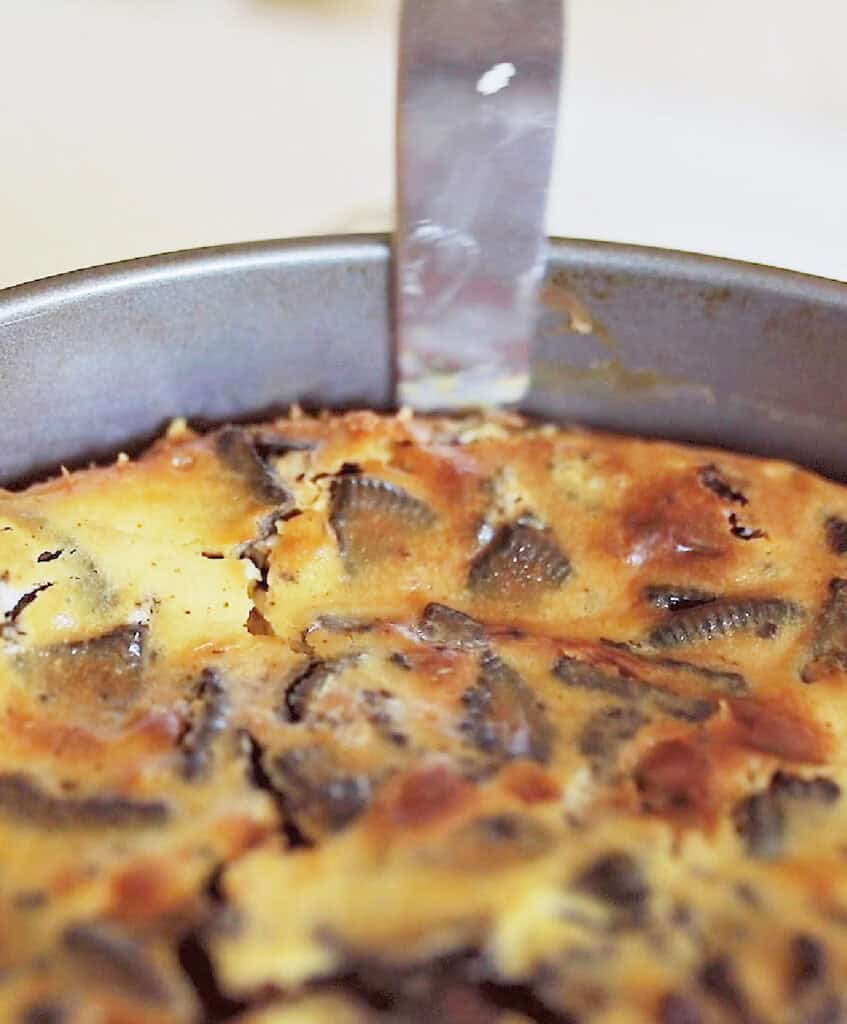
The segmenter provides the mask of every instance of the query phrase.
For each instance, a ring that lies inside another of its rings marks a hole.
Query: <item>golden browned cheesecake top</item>
[[[504,414],[448,419],[356,413],[310,417],[296,411],[285,420],[198,436],[179,422],[141,458],[61,476],[19,492],[0,494],[0,1019],[31,1024],[137,1024],[237,1020],[245,1024],[482,1024],[834,1024],[847,1018],[847,695],[847,489],[785,463],[537,424]]]

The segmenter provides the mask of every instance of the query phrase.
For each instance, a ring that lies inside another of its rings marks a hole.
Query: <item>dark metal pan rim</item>
[[[385,235],[345,235],[227,245],[155,256],[70,273],[0,291],[0,483],[7,486],[122,450],[137,450],[176,415],[201,425],[255,418],[298,402],[308,408],[392,408],[390,238]],[[847,480],[847,393],[844,384],[847,343],[847,284],[776,269],[688,253],[593,241],[552,239],[549,248],[548,285],[533,356],[533,382],[521,410],[535,418],[789,459],[837,479]]]
[[[203,275],[235,273],[265,265],[278,267],[288,261],[299,265],[311,261],[326,263],[338,262],[379,263],[390,259],[390,236],[383,234],[345,234],[234,243],[177,251],[126,260],[54,275],[0,290],[0,323],[9,322],[31,312],[88,296]],[[572,262],[583,268],[611,274],[633,270],[634,265],[646,276],[683,281],[702,281],[705,277],[716,287],[742,286],[779,291],[788,297],[801,297],[815,303],[844,305],[847,284],[835,280],[764,265],[677,250],[584,239],[551,238],[549,246],[559,265],[566,267]]]

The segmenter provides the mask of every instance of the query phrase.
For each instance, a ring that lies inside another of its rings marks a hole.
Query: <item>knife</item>
[[[397,146],[397,227],[394,253],[397,392],[400,404],[426,410],[498,405],[520,401],[529,387],[531,352],[546,256],[546,211],[558,113],[563,43],[563,0],[404,0],[400,29]]]

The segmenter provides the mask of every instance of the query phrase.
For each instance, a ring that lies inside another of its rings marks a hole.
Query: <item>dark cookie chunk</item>
[[[142,685],[143,672],[147,659],[146,653],[148,630],[145,625],[125,625],[99,636],[31,650],[21,655],[20,663],[35,685],[41,688],[51,698],[66,704],[75,712],[96,705],[122,709],[132,705]]]
[[[436,522],[436,515],[427,504],[396,485],[380,479],[364,475],[339,475],[332,481],[330,523],[338,539],[339,549],[348,571],[354,572],[368,562],[392,553],[403,538],[418,531],[430,529]]]
[[[618,698],[634,701],[643,695],[644,687],[639,681],[608,672],[590,663],[568,656],[561,656],[553,668],[553,674],[560,680],[569,686],[590,691],[605,693]]]
[[[353,822],[369,805],[372,793],[371,781],[366,775],[348,773],[339,766],[331,754],[316,746],[294,748],[276,757],[271,762],[269,774],[275,790],[279,794],[286,812],[306,837],[315,839],[326,832],[338,831]]]
[[[746,541],[765,538],[768,536],[767,532],[760,528],[751,527],[743,524],[734,512],[729,515],[730,532],[736,537]]]
[[[477,683],[465,691],[463,698],[465,712],[460,728],[479,749],[499,759],[528,758],[544,763],[550,758],[553,742],[553,730],[544,709],[531,689],[518,672],[492,653],[482,657]]]
[[[586,867],[575,879],[575,886],[606,903],[625,916],[634,919],[642,917],[650,895],[650,891],[637,862],[628,853],[612,851]]]
[[[791,944],[793,986],[797,992],[802,991],[824,980],[828,973],[828,967],[826,950],[820,941],[812,936],[805,934],[799,934],[793,937]]]
[[[155,1004],[167,1003],[169,998],[168,989],[155,966],[150,960],[141,943],[114,925],[100,922],[90,922],[70,926],[63,934],[63,943],[67,951],[89,965],[98,980],[109,982],[143,1000]]]
[[[183,776],[193,782],[207,776],[212,764],[214,742],[227,727],[231,706],[227,692],[219,673],[212,669],[205,669],[202,674],[194,698],[195,712],[193,724],[179,742],[183,757],[182,770]]]
[[[652,631],[649,636],[649,643],[655,647],[673,647],[728,637],[741,632],[754,633],[763,637],[773,636],[783,625],[797,621],[802,613],[800,608],[792,602],[777,598],[751,598],[740,600],[725,599],[713,602],[671,617]]]
[[[712,463],[701,468],[698,475],[701,484],[722,500],[731,503],[746,505],[750,502],[741,490],[733,486],[718,467]]]
[[[693,722],[703,721],[715,713],[717,706],[714,701],[675,693],[644,681],[611,673],[591,664],[563,655],[553,668],[554,675],[570,686],[608,694],[623,700],[645,702],[661,712],[682,720]]]
[[[281,716],[293,723],[303,722],[308,716],[311,703],[321,692],[328,682],[358,661],[357,656],[348,656],[328,661],[311,661],[302,669],[296,670],[293,676],[286,685],[283,703],[280,710]]]
[[[215,445],[218,456],[225,465],[242,478],[257,498],[266,504],[280,506],[289,509],[293,504],[293,493],[266,459],[262,457],[253,438],[246,430],[233,426],[223,428],[216,436]]]
[[[472,561],[469,576],[469,584],[473,589],[495,593],[515,589],[530,591],[537,588],[558,587],[567,579],[571,571],[570,561],[560,548],[551,530],[538,528],[520,520],[515,523],[502,527],[490,542]]]
[[[847,554],[847,520],[837,516],[831,516],[827,521],[825,525],[825,531],[827,544],[831,552],[837,555],[842,555]]]
[[[27,607],[35,601],[39,594],[53,586],[53,582],[47,582],[34,587],[19,598],[13,607],[6,612],[3,621],[4,626],[13,628],[16,624],[18,619]],[[15,630],[11,628],[12,634]]]
[[[808,802],[822,806],[832,805],[840,798],[840,788],[833,781],[820,777],[808,780],[782,772],[776,772],[767,790],[749,796],[736,805],[733,815],[736,830],[752,856],[767,858],[778,856],[782,850],[785,837],[787,813],[792,802]]]
[[[46,791],[35,781],[23,773],[2,773],[0,777],[0,812],[24,823],[51,829],[70,828],[146,827],[164,824],[170,818],[170,808],[162,801],[144,801],[118,795],[107,794],[84,797],[58,797]]]
[[[812,682],[834,671],[847,671],[847,579],[835,578],[829,582],[829,598],[823,607],[817,619],[810,658],[801,671],[801,677],[804,682]]]
[[[752,1018],[747,998],[742,990],[734,969],[728,957],[720,954],[708,960],[700,969],[698,977],[701,988],[714,1001],[735,1013],[742,1024],[752,1024]]]
[[[702,1024],[703,1016],[696,1004],[686,997],[671,993],[662,1000],[659,1011],[659,1024]]]
[[[487,635],[483,625],[468,615],[440,603],[431,603],[426,606],[422,615],[419,628],[422,636],[428,643],[463,650],[470,650],[485,647],[487,643]]]
[[[637,707],[613,705],[592,714],[581,730],[579,741],[580,752],[588,757],[597,771],[606,771],[613,767],[620,747],[636,736],[638,732],[649,720]]]

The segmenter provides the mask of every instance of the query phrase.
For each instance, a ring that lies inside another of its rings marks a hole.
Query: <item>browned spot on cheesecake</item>
[[[791,761],[813,763],[823,763],[826,759],[829,743],[827,735],[813,720],[783,703],[746,700],[730,702],[731,711],[738,728],[739,741],[749,747]]]
[[[710,797],[710,764],[705,752],[695,744],[681,739],[662,741],[649,750],[639,761],[634,771],[634,779],[644,810],[650,813],[678,816],[695,815],[709,805]]]
[[[381,819],[387,821],[392,828],[411,829],[430,826],[453,816],[465,806],[472,797],[474,789],[470,782],[449,765],[436,763],[431,765],[424,765],[401,776],[388,786],[381,795],[379,807]]]

